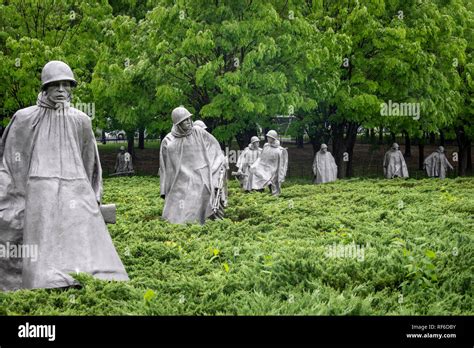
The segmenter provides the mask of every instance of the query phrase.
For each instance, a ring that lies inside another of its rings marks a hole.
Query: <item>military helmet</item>
[[[271,130],[265,135],[268,137],[270,137],[276,140],[279,140],[277,139],[278,135],[277,132],[275,130]]]
[[[193,122],[194,124],[195,125],[200,127],[204,129],[207,129],[207,127],[205,123],[201,120],[197,120]]]
[[[173,110],[171,115],[172,117],[173,124],[176,125],[193,115],[182,105]]]
[[[65,63],[61,61],[50,61],[43,67],[41,75],[41,83],[42,83],[41,87],[44,88],[48,84],[53,82],[64,81],[69,81],[74,87],[77,85],[77,81],[75,79],[72,71],[70,67]]]
[[[321,143],[321,149],[326,149],[329,147],[327,145],[323,143],[322,145]]]
[[[250,143],[258,142],[261,140],[256,136],[252,136],[251,138],[251,142]]]

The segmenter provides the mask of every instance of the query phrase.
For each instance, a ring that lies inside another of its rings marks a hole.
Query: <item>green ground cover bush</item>
[[[0,315],[284,315],[452,315],[473,315],[474,242],[474,178],[460,178],[443,180],[405,180],[353,179],[317,186],[303,179],[286,182],[280,198],[260,193],[243,194],[234,180],[230,185],[230,197],[226,220],[210,221],[205,225],[172,225],[160,219],[163,203],[159,195],[159,177],[129,177],[105,179],[105,203],[116,203],[118,207],[118,223],[108,228],[131,279],[128,283],[99,281],[85,274],[75,276],[84,284],[81,289],[57,290],[23,290],[11,293],[0,293]],[[331,246],[356,246],[364,250],[363,258],[327,254]]]

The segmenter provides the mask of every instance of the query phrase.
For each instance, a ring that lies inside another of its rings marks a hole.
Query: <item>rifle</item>
[[[221,166],[219,174],[218,182],[217,187],[217,191],[212,204],[212,209],[215,215],[217,213],[219,209],[221,198],[224,188],[224,181],[225,171],[223,166]]]

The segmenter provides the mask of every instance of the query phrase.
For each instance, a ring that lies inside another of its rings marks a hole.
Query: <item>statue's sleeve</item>
[[[400,150],[399,152],[402,168],[402,173],[403,177],[409,177],[409,174],[408,169],[403,155]]]
[[[247,151],[247,148],[245,148],[240,155],[237,160],[236,167],[240,169],[240,170],[244,169],[242,167],[243,163],[243,160],[246,155]]]
[[[216,138],[211,134],[204,130],[200,131],[204,138],[207,155],[210,163],[210,167],[211,173],[213,180],[212,187],[216,187],[218,182],[219,174],[219,168],[223,165],[224,161],[224,156],[220,147],[220,145]]]
[[[83,119],[83,142],[82,157],[87,176],[92,187],[95,193],[97,202],[101,202],[102,194],[102,170],[99,156],[98,149],[92,128],[91,120],[86,115]]]
[[[450,162],[449,161],[447,157],[448,156],[444,156],[444,160],[446,164],[446,166],[450,168],[452,170],[454,169]]]
[[[425,167],[427,166],[431,167],[431,163],[434,157],[435,153],[430,154],[428,157],[427,156],[423,162],[423,166]]]
[[[167,174],[167,169],[166,164],[168,155],[168,151],[167,146],[168,140],[166,137],[162,142],[160,148],[159,170],[160,182],[160,193],[161,197],[166,196],[166,180],[168,179]]]
[[[389,160],[388,159],[388,152],[386,152],[384,156],[383,166],[385,169],[388,165]]]
[[[121,155],[117,154],[115,165],[114,169],[114,173],[115,171],[116,173],[119,166],[119,156]]]
[[[316,175],[317,173],[317,152],[314,157],[312,168],[313,170],[313,174]]]
[[[288,162],[288,153],[286,149],[284,148],[283,147],[280,153],[280,163],[278,177],[279,182],[283,182],[285,180],[286,172],[287,174]]]

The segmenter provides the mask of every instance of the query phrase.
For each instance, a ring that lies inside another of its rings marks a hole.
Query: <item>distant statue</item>
[[[205,123],[201,120],[197,120],[193,122],[194,127],[195,126],[198,126],[202,128],[202,129],[206,129],[208,128]]]
[[[253,136],[250,143],[248,147],[246,147],[239,157],[236,165],[238,169],[237,173],[233,173],[239,180],[242,188],[246,191],[252,191],[252,184],[254,179],[254,175],[249,170],[251,166],[259,157],[262,152],[262,148],[259,147],[260,141],[257,136]]]
[[[281,192],[281,184],[284,182],[288,166],[288,154],[286,149],[280,146],[277,132],[274,130],[270,130],[266,135],[268,139],[268,143],[265,144],[260,156],[250,167],[249,171],[253,176],[251,189],[256,190],[262,190],[266,187],[269,187],[272,194],[278,196]]]
[[[185,107],[181,106],[174,109],[171,114],[173,125],[171,132],[163,139],[160,150],[160,183],[161,197],[165,199],[162,217],[169,222],[180,224],[190,222],[197,222],[203,224],[207,218],[222,218],[226,202],[225,191],[225,179],[226,175],[225,162],[225,157],[217,140],[209,133],[202,128],[194,125],[191,118],[192,114]]]
[[[114,173],[114,174],[111,175],[133,175],[134,173],[133,165],[132,161],[132,157],[129,152],[126,151],[124,146],[120,146],[120,151],[117,156]]]
[[[71,90],[77,83],[69,66],[62,61],[51,61],[44,66],[41,75],[42,84],[36,105],[16,111],[4,133],[0,145],[0,247],[21,249],[24,253],[21,257],[0,258],[0,290],[8,290],[19,288],[59,288],[79,285],[71,275],[80,272],[88,273],[99,279],[110,280],[128,280],[127,274],[114,246],[101,213],[102,173],[96,141],[92,130],[91,119],[84,113],[70,106]]]
[[[384,170],[384,174],[387,179],[391,179],[396,177],[400,177],[404,178],[409,177],[408,171],[403,155],[399,149],[399,145],[394,142],[391,148],[385,155],[383,165]]]
[[[452,170],[454,169],[447,158],[445,154],[445,150],[443,146],[440,146],[437,150],[427,157],[424,161],[423,167],[426,171],[429,177],[438,177],[441,179],[445,179],[448,168]]]
[[[336,181],[337,177],[337,166],[335,162],[334,158],[331,153],[327,151],[327,145],[322,143],[320,150],[316,153],[313,164],[313,171],[315,178],[313,182],[317,184]]]

